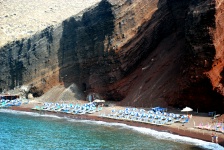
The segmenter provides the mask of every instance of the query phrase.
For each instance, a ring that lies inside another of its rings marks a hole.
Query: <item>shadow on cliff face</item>
[[[19,60],[15,59],[13,61],[12,57],[13,58],[12,54],[12,50],[10,48],[9,53],[9,65],[10,71],[11,81],[11,85],[8,86],[11,88],[11,89],[19,85],[22,85],[23,81],[23,72],[25,69],[23,65],[23,62]],[[21,51],[22,45],[19,47],[21,47],[19,51],[18,50],[18,55],[22,54],[21,53]]]
[[[215,1],[205,0],[207,1],[194,0],[196,1],[189,1],[183,27],[185,33],[184,37],[186,41],[185,53],[181,62],[181,76],[179,86],[179,91],[178,96],[179,97],[175,98],[177,103],[172,106],[180,107],[191,106],[195,111],[198,107],[199,111],[207,112],[208,111],[212,111],[223,112],[224,103],[222,94],[220,94],[213,88],[209,79],[204,73],[208,71],[212,68],[213,59],[214,61],[216,51],[214,45],[213,38],[211,34],[210,30],[216,28],[215,20],[216,8]],[[170,1],[170,5],[173,6],[174,1]],[[175,15],[178,16],[178,14]]]
[[[186,39],[188,44],[188,49],[187,47],[188,52],[186,55],[184,66],[184,69],[188,74],[184,77],[188,76],[187,82],[189,87],[180,92],[182,92],[181,98],[179,99],[180,103],[190,105],[196,109],[200,107],[203,111],[213,111],[215,110],[219,112],[223,112],[224,103],[223,98],[212,86],[210,81],[204,73],[208,71],[212,68],[212,64],[215,57],[216,50],[215,50],[213,38],[210,31],[211,28],[214,29],[216,28],[215,20],[216,8],[215,1],[205,0],[207,1],[191,1],[189,8],[189,12],[186,19],[185,28]]]
[[[181,91],[178,103],[177,102],[177,107],[181,107],[180,108],[187,106],[193,107],[196,112],[197,108],[200,112],[204,112],[215,111],[218,113],[222,113],[223,111],[223,96],[212,89],[212,86],[209,80],[210,79],[205,79],[196,83],[192,83],[190,88],[185,89],[182,91]]]
[[[17,41],[10,43],[5,46],[1,49],[0,50],[0,56],[1,60],[0,62],[1,66],[0,70],[1,74],[0,82],[1,88],[0,86],[0,91],[1,93],[4,89],[7,90],[13,89],[15,87],[23,84],[23,72],[25,69],[25,68],[22,61],[19,59],[18,59],[22,53],[23,45],[23,41]],[[11,45],[15,46],[12,48]],[[13,50],[13,48],[17,49],[15,50]]]
[[[130,86],[126,98],[122,101],[122,105],[130,104],[133,106],[142,106],[146,107],[156,103],[158,105],[162,106],[166,104],[171,106],[182,107],[188,106],[193,107],[196,111],[196,108],[201,108],[201,111],[211,111],[215,110],[221,112],[223,107],[223,97],[215,91],[213,89],[209,80],[203,72],[210,70],[215,54],[215,50],[212,38],[209,31],[209,28],[215,28],[215,3],[208,0],[206,1],[195,0],[197,1],[190,1],[186,0],[180,1],[171,0],[169,1],[160,1],[160,8],[155,13],[153,18],[149,20],[148,25],[144,27],[144,24],[141,28],[145,31],[141,33],[151,33],[151,35],[145,35],[142,41],[147,38],[147,42],[138,42],[138,46],[142,54],[144,51],[146,63],[144,64],[143,59],[140,60],[141,65],[135,63],[134,73],[131,72],[131,76],[137,76],[134,81],[132,80],[134,86]],[[142,66],[148,66],[143,68],[147,74],[143,79],[139,79],[142,75],[141,71],[137,72],[136,69]],[[151,22],[157,25],[153,29],[150,22]],[[143,82],[145,77],[145,79],[149,78],[146,84]],[[157,72],[157,76],[153,76],[153,72]],[[168,67],[163,70],[158,68],[161,66],[161,68]],[[144,86],[148,88],[144,92]],[[167,42],[163,41],[168,37]],[[132,44],[136,41],[132,40]],[[173,99],[176,103],[172,103]],[[156,99],[162,99],[160,101]],[[175,40],[172,41],[173,37]],[[164,30],[167,32],[162,32]]]
[[[71,83],[76,83],[79,87],[85,91],[92,88],[90,82],[98,82],[98,86],[103,86],[107,79],[105,75],[107,71],[108,67],[108,60],[113,60],[110,58],[114,57],[115,53],[114,51],[109,49],[110,42],[110,38],[114,30],[114,16],[111,9],[111,4],[105,0],[102,0],[96,7],[91,9],[83,14],[82,17],[73,17],[63,22],[63,31],[62,36],[60,42],[60,48],[58,54],[59,66],[60,70],[59,75],[60,81],[64,83],[67,88]],[[95,76],[93,80],[91,81],[91,76]]]
[[[0,81],[0,92],[5,89],[10,90],[20,86],[28,84],[34,87],[39,92],[32,93],[37,96],[41,96],[46,86],[43,82],[41,83],[36,79],[41,78],[42,81],[47,81],[44,79],[48,71],[42,71],[45,70],[49,70],[52,64],[48,62],[51,59],[50,54],[54,49],[50,47],[53,41],[52,32],[53,28],[49,27],[44,30],[33,35],[32,37],[20,39],[19,40],[10,42],[4,46],[0,48],[0,63],[1,65],[0,70],[1,74]]]

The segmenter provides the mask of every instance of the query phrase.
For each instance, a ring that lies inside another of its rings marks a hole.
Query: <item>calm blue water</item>
[[[179,136],[155,131],[148,129],[129,126],[122,124],[110,123],[82,120],[77,120],[65,118],[61,118],[54,116],[41,115],[37,113],[32,113],[20,112],[9,110],[0,109],[0,150],[7,150],[17,149],[21,150],[31,149],[33,150],[38,149],[47,149],[51,150],[60,149],[66,150],[81,149],[96,149],[111,150],[116,149],[129,150],[144,149],[161,150],[165,149],[168,150],[188,150],[211,149],[224,149],[224,148],[216,144]],[[154,138],[155,136],[160,139]]]

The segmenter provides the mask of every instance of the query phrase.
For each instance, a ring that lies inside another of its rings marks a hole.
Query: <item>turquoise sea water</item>
[[[224,148],[216,144],[203,141],[162,132],[158,132],[150,129],[134,127],[116,123],[109,123],[98,121],[78,120],[66,118],[63,118],[35,113],[22,112],[0,109],[0,150],[11,150],[16,149],[20,150],[33,149],[31,150],[46,149],[52,150],[59,149],[72,150],[79,149],[84,150],[89,149],[112,150],[116,149],[121,150],[164,150],[189,150],[212,149],[224,149]]]

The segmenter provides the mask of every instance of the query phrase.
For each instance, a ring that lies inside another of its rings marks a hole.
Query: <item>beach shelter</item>
[[[104,100],[96,99],[92,102],[99,103],[104,103],[106,101]]]
[[[189,107],[186,107],[182,109],[181,112],[187,112],[187,113],[191,111],[193,111],[193,109]]]
[[[97,105],[95,106],[102,105],[103,106],[105,102],[105,100],[95,99],[93,102]]]

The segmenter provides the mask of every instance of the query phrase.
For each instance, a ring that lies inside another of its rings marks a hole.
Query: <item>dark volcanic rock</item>
[[[180,1],[174,0],[154,0],[150,1],[146,0],[137,1],[123,0],[118,1],[114,0],[102,0],[99,4],[67,19],[57,26],[49,27],[29,38],[13,42],[6,45],[0,49],[0,57],[1,71],[0,84],[1,90],[12,88],[19,85],[31,85],[32,93],[38,97],[56,85],[61,84],[68,88],[73,82],[80,89],[87,94],[93,92],[98,93],[100,97],[109,100],[120,100],[122,105],[141,106],[147,107],[156,106],[169,106],[182,107],[189,106],[195,109],[200,108],[201,111],[211,111],[215,110],[221,112],[224,105],[223,96],[222,80],[223,74],[223,66],[221,55],[223,51],[219,42],[223,40],[222,13],[223,3],[212,0],[200,1],[202,0],[184,0]]]
[[[20,41],[16,41],[8,44],[1,48],[0,53],[1,68],[0,69],[2,74],[1,79],[0,85],[2,90],[5,89],[13,88],[20,85],[27,84],[40,87],[44,90],[44,87],[49,86],[53,86],[53,82],[48,79],[54,79],[57,75],[53,73],[58,69],[57,59],[57,55],[55,55],[59,46],[60,34],[60,27],[54,30],[50,27],[40,32],[28,39],[24,39]]]

